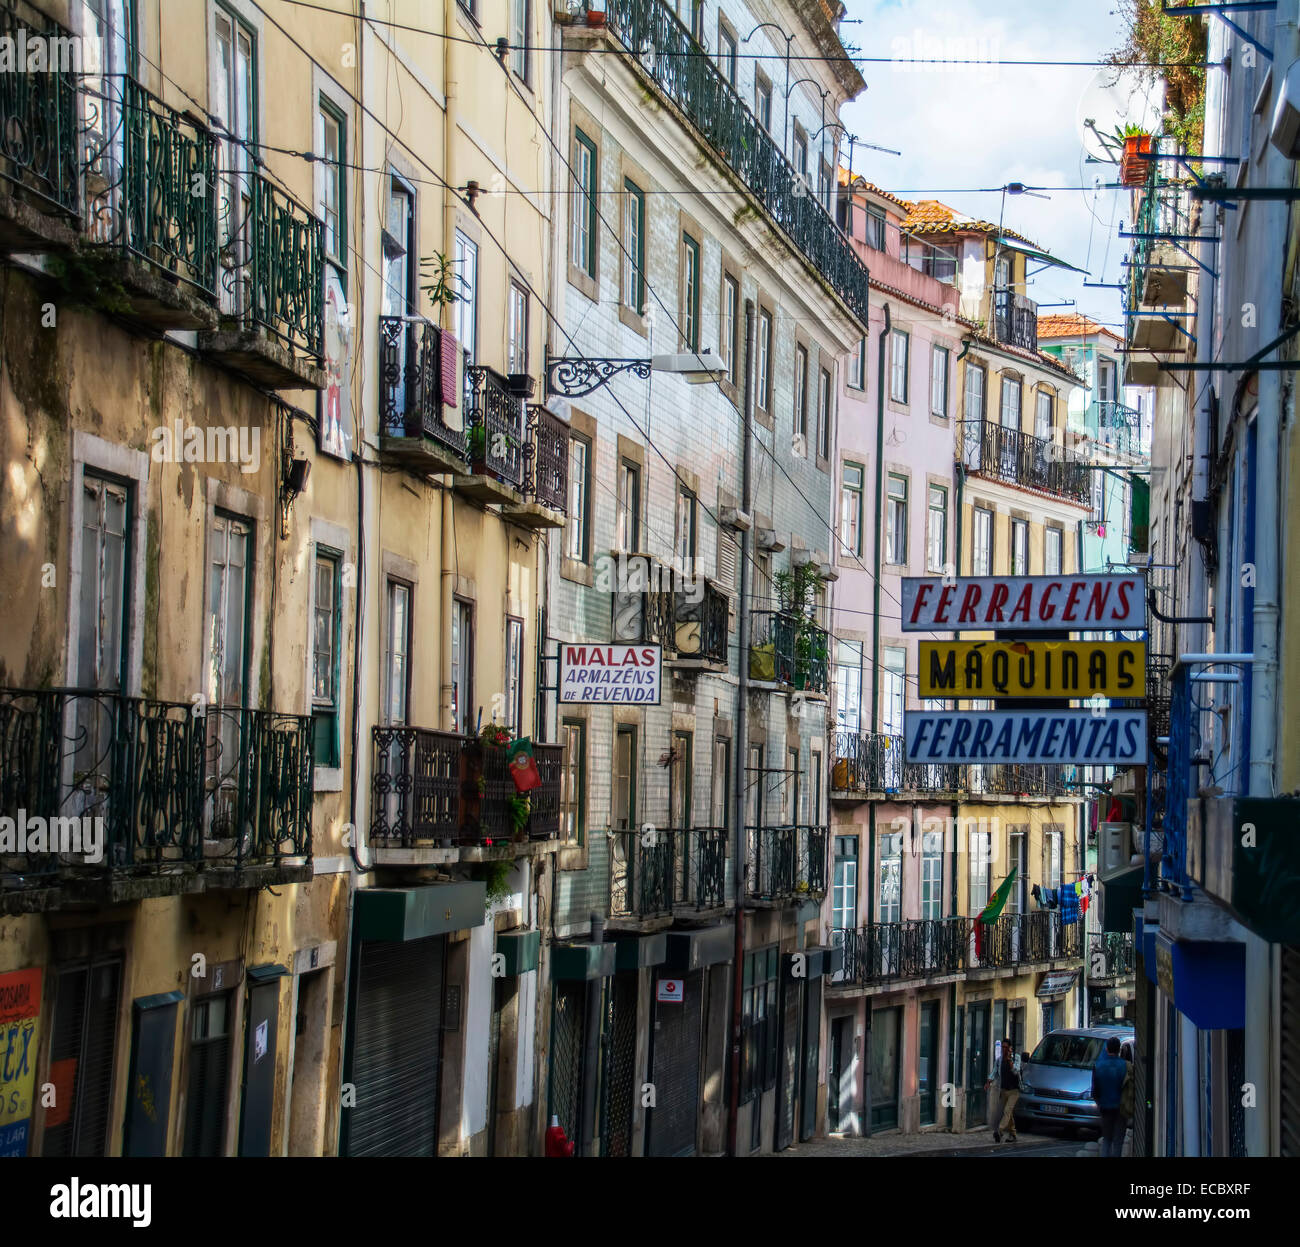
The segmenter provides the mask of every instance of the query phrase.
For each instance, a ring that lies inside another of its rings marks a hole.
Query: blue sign
[[[910,763],[963,764],[1064,764],[1121,766],[1147,763],[1147,716],[1145,711],[1106,709],[1098,714],[1089,709],[1038,711],[1002,710],[978,711],[907,711],[905,717],[906,761]]]

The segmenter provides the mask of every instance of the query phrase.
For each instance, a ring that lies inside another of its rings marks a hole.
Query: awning
[[[1023,254],[1028,258],[1053,267],[1057,267],[1080,273],[1087,274],[1088,270],[1081,269],[1044,251],[1012,238],[1004,237],[997,241],[997,246],[1003,249],[1016,251]]]
[[[1040,998],[1048,998],[1061,996],[1070,990],[1078,976],[1079,971],[1075,969],[1066,971],[1050,972],[1046,974],[1038,988],[1036,995]]]

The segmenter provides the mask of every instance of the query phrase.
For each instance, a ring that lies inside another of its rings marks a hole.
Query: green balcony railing
[[[745,184],[773,220],[818,273],[824,276],[860,323],[868,322],[869,273],[848,239],[809,186],[686,27],[664,0],[607,0],[607,25],[632,57]]]

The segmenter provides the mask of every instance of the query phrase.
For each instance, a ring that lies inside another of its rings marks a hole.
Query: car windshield
[[[1035,1064],[1078,1068],[1092,1068],[1103,1050],[1103,1039],[1093,1036],[1054,1033],[1049,1035],[1041,1041],[1030,1059]]]

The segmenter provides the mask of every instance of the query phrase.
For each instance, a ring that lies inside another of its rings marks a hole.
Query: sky
[[[1056,190],[1049,199],[1006,195],[1005,224],[1067,262],[1089,270],[1088,277],[1053,268],[1037,275],[1027,291],[1046,314],[1078,311],[1116,327],[1121,320],[1118,291],[1085,287],[1082,282],[1119,282],[1126,245],[1117,232],[1130,213],[1128,191],[1094,189],[1118,178],[1115,165],[1086,163],[1081,118],[1122,106],[1117,92],[1098,92],[1096,68],[1011,66],[988,63],[999,59],[1102,60],[1123,38],[1114,0],[850,0],[840,35],[866,57],[977,58],[979,65],[876,63],[860,66],[868,89],[842,111],[843,124],[860,140],[901,151],[901,157],[854,146],[853,172],[907,199],[936,198],[965,213],[997,223],[1004,195],[974,192],[1018,181],[1033,187],[1083,188]],[[1073,299],[1075,307],[1041,307]]]

